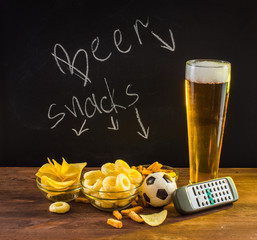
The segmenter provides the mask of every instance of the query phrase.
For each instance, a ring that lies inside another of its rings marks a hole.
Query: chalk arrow
[[[113,130],[119,130],[119,128],[118,119],[116,119],[115,123],[114,120],[112,116],[111,115],[111,119],[112,127],[108,127],[108,129]]]
[[[172,31],[169,29],[169,31],[172,42],[173,47],[171,46],[167,43],[160,37],[155,33],[152,31],[151,32],[160,42],[164,44],[165,45],[161,45],[162,48],[166,48],[168,50],[173,52],[174,50],[175,52],[175,43]]]
[[[137,132],[140,136],[146,139],[148,139],[149,133],[149,128],[148,126],[146,130],[145,128],[141,121],[139,113],[137,108],[135,106],[136,115],[138,122],[141,128],[143,133],[142,133],[138,131]]]
[[[79,136],[84,132],[89,130],[89,128],[85,128],[84,130],[84,126],[86,122],[86,119],[85,119],[79,131],[77,131],[77,130],[73,128],[72,130],[76,133],[77,136]]]

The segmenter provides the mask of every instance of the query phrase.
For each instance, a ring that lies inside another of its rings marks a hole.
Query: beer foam
[[[230,63],[227,62],[217,61],[203,60],[205,61],[199,60],[200,61],[194,60],[187,62],[186,69],[186,79],[193,82],[204,83],[222,83],[229,82],[230,80]]]

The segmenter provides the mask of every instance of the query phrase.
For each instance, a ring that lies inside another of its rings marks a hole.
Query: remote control
[[[173,202],[176,209],[179,213],[184,214],[189,214],[216,207],[237,201],[238,199],[238,195],[237,190],[233,181],[231,177],[223,177],[225,178],[220,178],[206,181],[193,184],[182,187],[177,189],[173,194]]]

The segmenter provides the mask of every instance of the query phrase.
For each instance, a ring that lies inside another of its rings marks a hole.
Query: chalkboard
[[[225,1],[218,3],[214,1],[199,3],[192,1],[119,1],[119,3],[106,2],[77,1],[43,1],[34,3],[21,1],[1,1],[2,66],[3,70],[1,77],[1,139],[0,156],[1,166],[40,166],[50,157],[60,162],[62,156],[69,162],[78,162],[87,161],[89,166],[99,166],[108,161],[112,162],[119,158],[126,160],[130,165],[150,163],[156,161],[176,167],[188,167],[187,132],[184,87],[185,62],[190,59],[203,58],[228,60],[232,65],[232,74],[231,89],[221,159],[221,167],[256,167],[257,144],[257,80],[256,47],[257,15],[255,2]]]

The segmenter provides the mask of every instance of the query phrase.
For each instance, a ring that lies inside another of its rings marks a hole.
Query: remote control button
[[[198,198],[196,198],[197,203],[200,208],[200,203]]]
[[[192,187],[193,192],[196,197],[197,195],[194,187]]]

